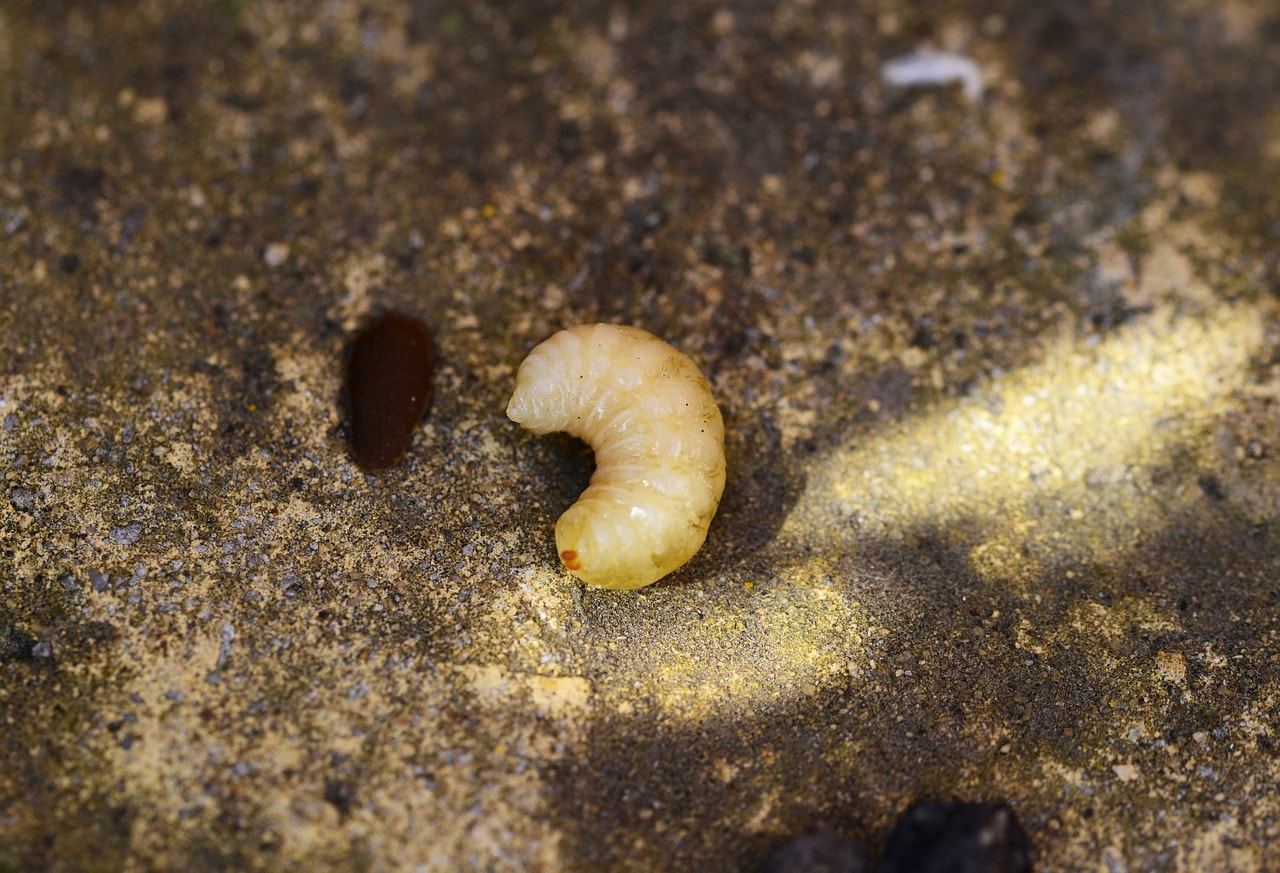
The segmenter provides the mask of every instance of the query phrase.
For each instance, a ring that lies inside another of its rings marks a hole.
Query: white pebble
[[[287,244],[281,243],[272,243],[265,248],[264,255],[264,260],[267,265],[272,268],[276,268],[284,264],[287,260],[290,253],[290,248]]]

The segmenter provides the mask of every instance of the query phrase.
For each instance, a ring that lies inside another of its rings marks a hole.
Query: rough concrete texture
[[[783,837],[821,826],[879,847],[895,817],[916,797],[1010,802],[1028,830],[1040,872],[1280,869],[1280,435],[1280,8],[1264,0],[612,3],[247,0],[7,0],[0,8],[0,684],[0,870],[749,870]],[[556,328],[600,319],[642,325],[690,354],[707,372],[727,419],[730,484],[707,546],[683,571],[640,593],[584,590],[556,567],[551,526],[589,477],[590,455],[571,440],[529,436],[502,416],[518,362]],[[367,317],[394,308],[427,320],[439,347],[435,402],[401,465],[378,477],[361,475],[347,456],[341,362],[351,334]],[[956,86],[904,89],[881,82],[880,64],[919,46],[959,51],[980,65],[986,89],[973,101]]]

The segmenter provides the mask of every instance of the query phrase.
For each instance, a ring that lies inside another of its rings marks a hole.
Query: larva
[[[595,452],[596,469],[586,490],[555,524],[556,549],[565,568],[590,585],[627,590],[649,585],[686,563],[702,545],[722,495],[726,474],[723,420],[705,377],[690,358],[643,329],[596,323],[562,330],[534,348],[520,366],[507,414],[514,421],[539,435],[561,431],[585,440]]]

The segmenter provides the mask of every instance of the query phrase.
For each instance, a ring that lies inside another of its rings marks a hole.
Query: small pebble
[[[265,248],[263,257],[267,266],[273,268],[277,268],[283,265],[288,259],[290,252],[290,248],[287,244],[279,243],[272,243]]]
[[[875,868],[875,873],[1029,873],[1031,867],[1029,842],[1012,809],[1006,804],[970,803],[947,801],[924,800],[915,802],[900,818],[890,833],[884,851]]]
[[[110,541],[120,545],[131,545],[137,541],[141,535],[142,531],[141,523],[133,522],[126,525],[112,529],[109,534]]]
[[[90,583],[95,592],[101,592],[105,590],[109,587],[109,577],[104,573],[96,569],[91,569],[89,573]]]
[[[18,511],[30,514],[34,514],[36,510],[35,499],[34,495],[30,491],[14,485],[10,490],[10,502],[14,509]]]

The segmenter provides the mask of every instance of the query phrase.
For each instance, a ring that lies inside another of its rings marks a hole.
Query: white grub
[[[960,82],[964,94],[971,102],[981,98],[984,86],[981,71],[973,60],[961,55],[933,50],[922,49],[891,59],[881,66],[881,76],[887,84],[902,87],[935,86]]]
[[[520,367],[507,415],[538,435],[562,431],[585,440],[595,452],[596,468],[588,487],[556,523],[556,545],[562,564],[585,583],[606,588],[631,589],[649,585],[686,563],[702,545],[726,484],[722,417],[705,378],[690,358],[646,331],[627,326],[596,324],[562,330],[533,349]]]

